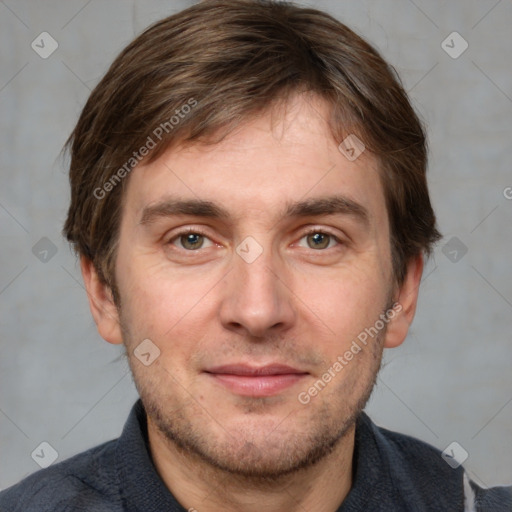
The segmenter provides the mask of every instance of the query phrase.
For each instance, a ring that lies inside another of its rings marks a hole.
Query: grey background
[[[481,486],[512,483],[512,290],[511,273],[512,201],[504,196],[512,183],[511,161],[512,81],[512,2],[491,0],[387,0],[347,1],[323,0],[308,4],[327,10],[369,39],[399,71],[416,107],[429,126],[431,146],[430,184],[433,202],[444,238],[426,269],[415,323],[403,347],[386,352],[386,362],[368,409],[375,422],[415,436],[443,449],[455,440],[470,454],[464,465]],[[90,91],[122,47],[151,22],[191,4],[186,1],[49,1],[5,0],[0,3],[0,173],[0,224],[1,228],[0,309],[0,488],[4,488],[39,468],[30,455],[45,440],[58,451],[58,461],[118,435],[136,395],[126,362],[120,357],[121,350],[104,342],[95,331],[75,259],[60,234],[69,199],[65,162],[58,155]],[[48,31],[60,46],[48,59],[42,59],[30,46],[42,31]],[[468,50],[455,60],[442,49],[441,42],[455,30],[470,44]],[[31,249],[46,236],[58,251],[41,262],[43,246]],[[462,258],[461,243],[468,249]]]

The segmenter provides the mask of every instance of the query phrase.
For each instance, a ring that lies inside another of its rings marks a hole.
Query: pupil
[[[197,247],[191,247],[196,249],[199,244],[199,248],[202,244],[200,239],[202,235],[196,234],[189,234],[185,236],[185,247],[195,246]]]
[[[326,235],[321,233],[317,233],[313,235],[310,236],[313,240],[313,244],[315,245],[315,248],[322,248],[327,247],[328,243],[328,236],[330,235]],[[327,239],[327,244],[325,243],[326,241]]]

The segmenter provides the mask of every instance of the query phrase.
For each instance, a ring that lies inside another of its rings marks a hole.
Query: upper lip
[[[239,364],[232,364],[213,367],[206,370],[207,373],[222,374],[228,374],[246,376],[262,376],[271,375],[294,374],[303,374],[308,373],[301,370],[282,364],[275,363],[259,367],[241,363]]]

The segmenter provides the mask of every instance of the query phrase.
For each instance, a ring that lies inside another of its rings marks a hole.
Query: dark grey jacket
[[[35,473],[14,486],[0,493],[0,512],[187,512],[166,488],[153,466],[148,449],[146,415],[140,400],[134,405],[120,437]],[[512,487],[499,487],[483,490],[468,480],[461,465],[454,470],[442,457],[440,451],[416,439],[377,427],[364,412],[356,423],[355,468],[353,488],[337,512],[464,512],[512,512]]]

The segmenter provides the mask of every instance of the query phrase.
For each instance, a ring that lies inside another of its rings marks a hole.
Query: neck
[[[190,511],[207,512],[258,512],[263,509],[267,512],[290,512],[300,510],[314,510],[318,512],[335,512],[344,500],[352,485],[352,462],[354,450],[355,425],[350,428],[328,455],[313,465],[275,479],[256,479],[229,473],[212,466],[197,455],[184,450],[163,436],[163,435],[148,418],[148,431],[150,450],[156,469],[166,486],[178,501]]]

